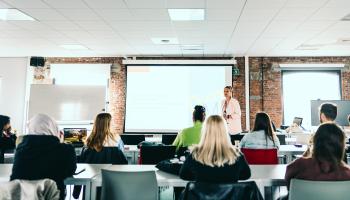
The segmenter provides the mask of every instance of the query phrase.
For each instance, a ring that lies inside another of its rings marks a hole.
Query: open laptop
[[[303,119],[304,118],[298,117],[294,117],[293,124],[295,123],[296,124],[299,126],[301,126]]]
[[[64,141],[65,143],[69,143],[75,145],[83,145],[85,140],[87,136],[87,129],[85,128],[65,128],[63,129],[64,133]]]

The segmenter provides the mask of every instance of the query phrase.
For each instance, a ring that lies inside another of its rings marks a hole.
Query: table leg
[[[91,200],[91,182],[87,182],[89,183],[86,183],[85,188],[85,200]]]
[[[97,187],[95,183],[93,181],[91,184],[91,200],[95,200],[96,199],[97,191]]]

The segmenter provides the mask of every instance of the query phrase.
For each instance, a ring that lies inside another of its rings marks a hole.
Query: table
[[[128,160],[129,164],[137,164],[137,162],[139,154],[139,148],[138,150],[137,145],[124,145],[124,153]]]
[[[91,182],[93,178],[94,177],[100,174],[101,170],[102,169],[107,168],[112,165],[110,164],[77,164],[77,170],[75,171],[81,171],[79,170],[84,169],[86,170],[81,173],[72,177],[69,177],[64,180],[64,184],[67,185],[85,185],[86,188],[85,193],[85,199],[90,200],[91,198]],[[12,170],[12,164],[0,164],[0,182],[5,182],[9,181]]]
[[[303,154],[307,149],[307,145],[302,145],[301,147],[297,147],[294,145],[280,145],[278,152],[279,155],[286,155],[287,160],[287,164],[288,163],[292,162],[293,158],[293,155]]]
[[[251,171],[251,178],[247,181],[252,180],[256,182],[260,190],[263,195],[265,194],[265,188],[275,186],[286,186],[286,183],[284,179],[286,169],[286,165],[250,165]],[[185,187],[188,181],[181,179],[179,176],[167,173],[159,170],[153,165],[112,165],[105,169],[120,171],[155,171],[158,185],[160,187],[166,186],[173,187]],[[102,180],[101,173],[92,179],[91,192],[91,198],[95,200],[97,187],[102,187]]]

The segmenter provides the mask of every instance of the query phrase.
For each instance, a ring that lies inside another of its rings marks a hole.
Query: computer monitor
[[[294,117],[293,124],[298,124],[296,125],[301,126],[303,119],[304,118],[298,117]]]
[[[64,142],[74,144],[83,144],[87,136],[87,129],[85,128],[64,128]]]

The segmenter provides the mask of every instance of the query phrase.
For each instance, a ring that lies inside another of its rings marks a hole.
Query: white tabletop
[[[11,173],[12,173],[12,164],[0,164],[0,182],[5,182],[9,181]]]
[[[278,149],[279,153],[283,154],[281,153],[302,153],[306,151],[307,150],[307,146],[305,145],[300,146],[302,147],[298,147],[294,145],[280,145],[279,150]]]
[[[137,145],[124,145],[124,151],[127,152],[138,152],[139,150],[137,147]]]
[[[279,185],[285,185],[284,177],[286,169],[286,165],[250,165],[252,175],[249,180],[253,180],[263,184],[264,186]],[[113,165],[105,169],[120,171],[155,171],[157,180],[158,186],[185,187],[188,181],[181,179],[179,176],[167,173],[159,170],[153,165]],[[93,178],[94,186],[101,186],[102,184],[101,175],[98,175]]]

